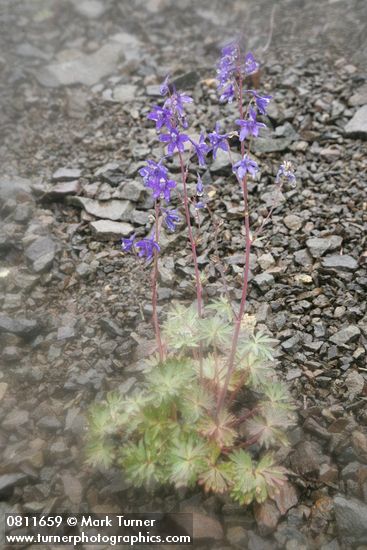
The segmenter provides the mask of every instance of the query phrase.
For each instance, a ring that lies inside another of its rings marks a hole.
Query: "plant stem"
[[[244,314],[247,301],[250,257],[250,253],[252,241],[251,239],[248,197],[247,173],[241,183],[244,205],[245,239],[245,263],[243,285],[240,306],[238,316],[235,321],[235,325],[228,362],[228,366],[225,381],[219,396],[217,404],[217,416],[223,408],[230,380],[235,368],[235,359],[240,332],[242,319]],[[239,70],[238,87],[238,106],[241,120],[244,116],[243,105],[243,81]],[[241,155],[243,159],[245,155],[245,143],[241,140]],[[249,153],[250,147],[249,143],[247,154]]]
[[[185,214],[188,230],[189,237],[194,265],[196,285],[197,303],[198,314],[201,319],[202,316],[202,288],[199,271],[197,258],[196,245],[193,235],[191,222],[190,217],[189,205],[187,189],[186,180],[187,176],[187,172],[185,169],[184,163],[181,152],[179,152],[180,163],[181,167],[181,173],[184,193],[183,194],[184,202]]]
[[[158,318],[157,308],[158,296],[157,288],[158,276],[158,252],[155,248],[154,252],[153,267],[151,280],[152,282],[152,294],[153,322],[157,344],[160,360],[162,362],[164,358],[163,346],[162,343],[159,323]],[[159,205],[157,200],[155,200],[155,239],[157,243],[159,239]]]

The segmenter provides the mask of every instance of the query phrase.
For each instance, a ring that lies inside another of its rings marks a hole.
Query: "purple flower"
[[[169,92],[169,80],[170,76],[168,75],[167,75],[164,80],[160,87],[160,94],[163,96],[167,95]]]
[[[275,181],[277,183],[279,183],[281,179],[282,178],[286,179],[292,186],[296,186],[296,179],[291,162],[289,161],[285,161],[279,167]]]
[[[197,178],[196,190],[196,194],[199,198],[200,197],[204,194],[204,189],[202,180],[199,174],[197,174],[198,180]]]
[[[145,256],[147,260],[150,260],[153,256],[156,250],[158,253],[160,250],[159,244],[155,241],[153,237],[150,238],[145,238],[135,243],[135,247],[138,251],[138,255],[139,257],[143,257]]]
[[[262,123],[258,123],[256,120],[256,113],[254,109],[250,108],[249,115],[247,120],[239,119],[236,120],[236,124],[241,127],[239,139],[243,141],[249,136],[257,137],[259,132],[259,128],[267,126]]]
[[[198,201],[200,202],[196,202],[195,205],[194,205],[196,209],[201,209],[206,208],[206,203],[203,201]]]
[[[199,163],[199,165],[203,167],[206,165],[205,158],[205,157],[210,150],[210,148],[205,142],[205,138],[203,133],[201,133],[200,136],[199,143],[197,143],[191,139],[190,140],[190,141],[194,147]]]
[[[208,137],[212,147],[213,157],[213,159],[216,159],[216,155],[219,148],[227,152],[229,148],[227,140],[228,136],[228,134],[221,134],[219,133],[220,127],[218,121],[215,126],[215,130],[212,133],[208,134]]]
[[[151,112],[147,116],[148,119],[156,122],[156,129],[159,130],[164,126],[167,126],[171,130],[171,120],[172,114],[170,110],[163,108],[159,106],[154,106]]]
[[[255,161],[251,159],[250,159],[247,154],[244,158],[237,162],[233,167],[233,171],[237,176],[239,180],[242,180],[246,175],[248,173],[254,176],[258,170],[258,165]]]
[[[132,234],[129,238],[125,238],[121,239],[121,246],[123,251],[126,252],[130,252],[133,248],[134,246],[135,234]]]
[[[235,91],[234,85],[229,83],[227,87],[226,87],[221,91],[220,102],[225,102],[232,103],[236,96]]]
[[[167,143],[168,147],[168,155],[172,155],[177,147],[178,152],[184,152],[184,143],[190,139],[186,134],[180,134],[176,128],[172,128],[168,134],[162,134],[159,136],[159,140],[165,143]]]
[[[163,159],[158,163],[151,160],[148,161],[146,166],[140,169],[139,173],[144,179],[145,186],[151,189],[153,198],[156,199],[163,197],[169,203],[171,190],[176,187],[176,182],[169,179],[168,171],[161,163]]]
[[[168,229],[173,232],[176,228],[177,223],[181,220],[177,212],[177,209],[173,209],[169,210],[164,208],[162,208],[163,218],[165,224]]]
[[[193,99],[189,96],[182,93],[175,92],[168,98],[167,98],[164,104],[164,108],[169,108],[172,112],[176,114],[181,118],[185,116],[184,105],[186,103],[192,103]]]
[[[256,103],[259,113],[264,115],[266,114],[266,110],[270,101],[273,97],[270,95],[262,96],[258,95],[255,91],[255,99]]]
[[[257,63],[252,53],[250,52],[246,54],[244,61],[243,69],[246,76],[248,76],[257,72],[259,68],[259,63]]]

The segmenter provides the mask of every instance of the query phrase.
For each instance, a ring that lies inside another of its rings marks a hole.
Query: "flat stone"
[[[45,200],[55,200],[61,198],[63,198],[68,195],[76,195],[80,193],[81,189],[80,184],[78,180],[68,181],[62,182],[54,186],[49,188],[43,196],[42,199]]]
[[[288,482],[284,482],[279,488],[278,492],[274,496],[273,498],[276,504],[281,515],[285,515],[288,510],[298,504],[298,496],[297,492],[295,488],[292,484]]]
[[[361,332],[357,326],[351,325],[340,330],[330,337],[330,341],[339,346],[344,345],[348,343],[357,339]]]
[[[100,220],[95,222],[91,222],[90,226],[94,235],[99,239],[108,241],[111,240],[117,240],[123,237],[128,237],[133,232],[134,228],[131,224],[124,222],[116,222],[108,220]]]
[[[67,86],[77,84],[83,84],[87,86],[91,86],[97,83],[103,78],[114,72],[119,61],[124,58],[124,45],[116,41],[112,41],[104,45],[99,49],[91,54],[85,54],[76,49],[69,55],[69,59],[50,64],[36,73],[36,77],[42,85],[50,87]]]
[[[57,170],[56,171],[52,176],[52,180],[55,181],[70,181],[77,180],[81,175],[81,170],[74,168],[61,168]]]
[[[275,503],[269,500],[261,504],[255,504],[254,507],[255,518],[259,529],[260,534],[266,536],[274,532],[278,524],[281,515]]]
[[[23,318],[11,318],[6,315],[0,314],[0,333],[5,332],[11,333],[23,337],[28,337],[34,335],[39,332],[39,326],[36,320],[30,320]]]
[[[274,284],[274,276],[268,273],[261,273],[253,278],[253,281],[260,290],[265,291],[269,290]]]
[[[367,105],[367,84],[365,84],[356,90],[356,92],[349,98],[348,103],[350,106],[354,106]]]
[[[27,179],[15,176],[1,176],[0,181],[0,199],[5,201],[11,198],[16,198],[18,195],[27,194],[27,195],[31,193],[31,182]]]
[[[306,245],[310,252],[313,258],[319,258],[324,255],[327,251],[336,249],[341,247],[342,241],[342,237],[335,235],[326,237],[318,238],[320,237],[311,238],[306,241]]]
[[[283,152],[287,150],[293,141],[293,138],[288,137],[284,137],[275,139],[271,138],[262,138],[260,137],[255,140],[254,139],[253,148],[254,153],[266,153],[279,152]]]
[[[121,199],[128,200],[135,202],[139,202],[143,197],[146,192],[146,188],[141,182],[137,181],[130,181],[132,182],[127,182],[121,185],[119,189],[119,195]]]
[[[130,218],[130,214],[133,208],[131,201],[114,199],[107,201],[100,201],[84,197],[68,197],[67,202],[76,206],[80,206],[86,210],[90,214],[98,218],[102,218],[103,220],[122,221],[128,221]]]
[[[45,236],[46,237],[39,237],[35,240],[27,247],[25,251],[25,255],[32,263],[33,270],[38,273],[46,270],[51,267],[55,257],[56,250],[56,246],[53,240],[49,237]]]
[[[340,536],[345,543],[353,545],[358,545],[367,544],[367,505],[364,503],[356,499],[348,499],[342,496],[336,496],[334,499],[334,507],[336,523]]]
[[[287,228],[295,231],[299,230],[302,226],[303,224],[303,220],[299,216],[292,214],[291,214],[284,217],[283,221]]]
[[[228,152],[218,149],[216,154],[216,158],[210,166],[210,171],[213,173],[228,173],[228,169],[232,167],[232,164],[230,160]],[[232,153],[232,158],[234,164],[241,159],[241,155],[237,153]]]
[[[5,496],[12,492],[13,488],[18,485],[24,483],[28,479],[28,475],[23,473],[13,473],[9,474],[0,475],[0,496],[4,497]]]
[[[59,328],[57,332],[57,339],[60,340],[64,340],[72,338],[75,336],[75,331],[73,327],[71,326],[63,326]]]
[[[338,269],[348,271],[352,271],[356,270],[358,266],[358,262],[352,256],[348,255],[342,255],[337,254],[333,255],[327,256],[322,260],[322,267],[329,269]]]
[[[359,108],[351,120],[347,124],[345,127],[345,132],[347,136],[360,138],[367,139],[367,104]]]
[[[138,88],[136,85],[130,84],[125,84],[117,86],[116,86],[113,92],[113,98],[116,102],[123,103],[129,102],[131,101],[135,101]]]
[[[103,15],[107,8],[108,7],[98,0],[72,0],[75,10],[81,15],[91,19],[96,19]]]
[[[17,429],[18,427],[23,425],[27,423],[29,419],[29,411],[19,409],[15,409],[8,413],[2,423],[2,427],[9,430]]]

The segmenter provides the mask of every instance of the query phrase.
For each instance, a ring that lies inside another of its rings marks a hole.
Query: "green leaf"
[[[221,410],[218,416],[207,416],[202,419],[198,426],[199,432],[206,438],[214,441],[220,448],[227,447],[231,447],[238,435],[233,426],[235,422],[235,417],[225,410]]]
[[[184,420],[187,422],[196,423],[206,413],[213,410],[215,406],[215,402],[214,395],[206,389],[198,385],[195,385],[183,394],[180,403],[180,411]]]
[[[237,449],[230,454],[229,457],[231,468],[231,476],[233,484],[231,490],[231,494],[232,498],[241,504],[249,504],[253,499],[253,494],[256,486],[255,483],[254,469],[251,457],[249,454],[242,449]]]
[[[187,307],[180,305],[176,305],[168,312],[167,319],[163,326],[163,335],[169,346],[171,348],[175,350],[184,350],[188,348],[193,348],[197,347],[199,343],[198,324],[199,318],[196,309],[193,305]]]
[[[139,487],[144,485],[150,487],[156,483],[163,480],[162,473],[162,468],[160,462],[160,449],[152,443],[152,440],[146,442],[144,438],[135,443],[131,442],[123,446],[121,453],[121,463],[125,471],[127,477],[135,486]]]
[[[249,438],[255,438],[259,444],[265,446],[265,448],[269,448],[270,446],[280,444],[285,445],[289,444],[287,438],[284,432],[284,425],[287,425],[287,417],[282,410],[276,414],[272,410],[272,414],[266,413],[267,414],[258,415],[246,421],[245,426],[246,433],[248,434]]]
[[[156,405],[164,404],[171,401],[176,398],[191,385],[195,377],[195,372],[193,364],[190,360],[186,359],[168,359],[166,362],[151,370],[146,376],[147,388],[152,402]]]
[[[206,444],[201,440],[193,436],[189,436],[178,439],[174,444],[169,454],[168,460],[170,465],[171,473],[170,478],[176,487],[190,487],[194,485],[197,480],[198,474],[205,469],[206,463],[206,458],[210,452],[210,450]]]
[[[115,454],[114,447],[103,440],[97,440],[95,441],[90,441],[87,446],[86,451],[86,462],[93,467],[101,466],[106,469],[111,466],[115,458]]]
[[[248,340],[240,341],[237,352],[239,363],[247,356],[252,356],[256,359],[273,361],[272,349],[271,345],[277,341],[261,332],[257,333],[252,335]]]
[[[228,345],[230,344],[230,342],[232,331],[232,327],[224,322],[222,318],[218,314],[217,316],[205,319],[200,319],[199,324],[200,338],[209,346],[216,346],[218,347]]]
[[[227,492],[232,480],[231,475],[231,466],[227,463],[219,463],[214,464],[210,464],[207,470],[205,470],[199,474],[199,483],[204,486],[204,490],[207,492],[212,491],[221,494]]]
[[[212,383],[215,387],[221,388],[224,384],[226,378],[227,372],[227,359],[221,355],[216,358],[213,354],[208,354],[202,361],[202,367],[203,377]],[[234,372],[230,380],[229,387],[230,391],[234,390],[238,383],[242,373]],[[200,364],[196,363],[196,368],[199,373],[199,365]]]
[[[232,323],[234,319],[234,313],[231,305],[226,296],[222,295],[219,299],[206,306],[205,310],[213,311],[219,315],[223,319],[227,322]]]

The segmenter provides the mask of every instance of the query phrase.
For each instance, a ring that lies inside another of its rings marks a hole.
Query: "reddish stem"
[[[158,296],[157,281],[158,283],[158,251],[154,248],[154,254],[152,276],[152,294],[153,322],[157,344],[160,360],[162,362],[164,358],[163,346],[162,343],[159,323],[157,310]],[[157,243],[159,239],[159,207],[157,199],[155,202],[155,239]]]
[[[185,168],[184,163],[181,152],[179,152],[183,188],[184,194],[183,192],[184,203],[186,222],[187,222],[189,238],[191,247],[194,266],[196,283],[197,305],[198,313],[199,317],[202,317],[202,288],[199,271],[197,258],[196,245],[193,234],[190,216],[188,195],[186,182],[187,176],[187,171]]]

